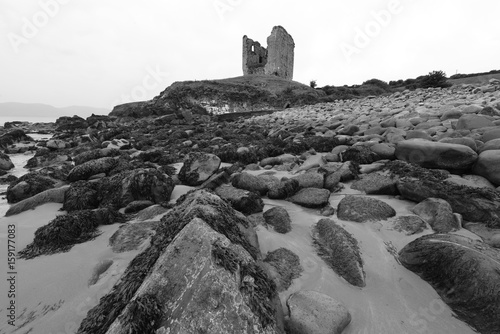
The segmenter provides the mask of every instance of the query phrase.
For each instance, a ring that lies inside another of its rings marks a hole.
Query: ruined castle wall
[[[267,53],[267,49],[261,46],[260,43],[249,38],[245,35],[243,38],[243,71],[244,75],[257,74],[265,74],[265,66],[267,62],[268,57]]]
[[[291,80],[293,79],[294,50],[295,45],[293,39],[290,34],[288,34],[284,28],[280,26],[275,26],[272,31],[271,35],[267,38],[268,52],[268,60],[264,71],[266,75],[275,75],[279,77]]]

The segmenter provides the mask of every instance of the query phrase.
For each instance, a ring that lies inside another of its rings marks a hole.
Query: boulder
[[[358,180],[354,181],[351,185],[351,189],[353,189],[365,192],[367,194],[377,194],[394,195],[398,194],[397,187],[397,179],[375,172],[363,176]]]
[[[185,184],[191,186],[199,186],[211,176],[219,169],[221,162],[220,158],[215,155],[207,153],[198,153],[190,153],[186,160],[185,160],[181,169],[178,175],[179,179]]]
[[[288,213],[285,208],[281,207],[274,207],[264,212],[263,216],[265,220],[266,224],[273,226],[273,227],[276,232],[284,234],[290,232],[292,228],[291,225],[291,219]]]
[[[280,165],[286,163],[292,163],[297,161],[297,157],[291,154],[284,154],[275,157],[271,157],[265,158],[261,160],[260,165],[262,167],[270,165],[272,166],[276,165]]]
[[[470,130],[487,127],[492,127],[496,125],[491,121],[489,117],[481,115],[467,114],[460,116],[456,125],[456,130],[460,130],[465,129]]]
[[[397,159],[416,164],[423,167],[427,168],[450,169],[461,170],[470,169],[477,159],[477,153],[468,146],[438,142],[431,142],[429,141],[416,139],[416,140],[401,141],[396,146],[396,150],[395,154]]]
[[[342,227],[338,225],[331,219],[320,219],[313,229],[313,242],[319,256],[326,262],[329,267],[351,284],[355,286],[362,287],[366,286],[362,259],[357,241],[353,236]]]
[[[500,139],[493,139],[485,143],[479,147],[479,153],[480,153],[491,150],[500,150]]]
[[[26,135],[23,130],[19,129],[15,129],[4,134],[0,135],[0,148],[5,148],[15,143],[18,143],[24,141],[35,141],[31,137]]]
[[[464,145],[470,147],[472,150],[477,151],[477,145],[475,141],[472,138],[466,137],[455,138],[451,137],[447,137],[439,140],[439,142],[445,143],[454,144]]]
[[[6,171],[11,169],[14,168],[14,165],[11,160],[9,156],[1,152],[0,153],[0,170],[2,170]]]
[[[100,159],[91,160],[76,166],[72,169],[67,177],[69,182],[74,182],[80,180],[86,180],[92,176],[97,174],[104,173],[109,173],[113,168],[117,166],[118,162],[115,158],[111,157],[98,158]]]
[[[310,170],[305,173],[292,177],[292,179],[297,180],[300,188],[323,188],[324,182],[324,174],[320,173],[315,170]]]
[[[473,240],[463,236],[448,234],[433,234],[418,238],[403,248],[399,253],[399,259],[402,265],[417,274],[434,287],[443,300],[453,311],[458,317],[477,329],[481,333],[500,333],[500,327],[500,283],[500,255],[498,251],[480,241]]]
[[[18,214],[25,211],[34,209],[40,205],[47,203],[63,203],[66,191],[68,190],[68,186],[61,186],[63,187],[49,189],[11,205],[8,210],[5,214],[5,216],[9,216]]]
[[[384,143],[380,143],[370,146],[370,150],[376,154],[382,159],[394,159],[395,157],[395,147],[391,145]]]
[[[46,147],[52,150],[54,150],[63,149],[67,147],[67,143],[62,140],[58,139],[50,139],[52,140],[48,140],[46,144]]]
[[[229,185],[222,185],[215,189],[215,193],[222,198],[228,201],[233,207],[235,209],[245,214],[251,214],[261,212],[263,211],[264,204],[261,198],[257,194],[253,192],[240,189],[234,187]]]
[[[329,203],[330,191],[326,189],[310,188],[304,188],[299,190],[296,194],[289,198],[288,200],[295,204],[303,206],[309,208],[320,208],[325,206]]]
[[[339,202],[337,210],[337,215],[339,219],[361,223],[371,221],[385,220],[396,215],[395,210],[388,204],[380,200],[363,196],[356,196],[348,195]]]
[[[485,131],[482,136],[481,139],[484,143],[491,141],[491,140],[500,139],[500,127],[495,128],[497,129],[493,129]]]
[[[500,150],[487,150],[480,153],[479,157],[476,163],[473,168],[473,172],[478,175],[485,177],[489,181],[495,185],[500,187]]]
[[[20,201],[28,198],[49,189],[53,188],[55,184],[53,180],[47,177],[41,175],[35,172],[30,173],[26,174],[16,180],[16,181],[9,185],[7,189],[6,195],[8,203],[16,203]]]
[[[266,183],[263,179],[248,173],[243,172],[237,174],[233,176],[231,182],[233,186],[237,188],[255,192],[262,196],[266,194],[268,190],[268,187]]]
[[[290,334],[341,334],[351,321],[351,316],[347,308],[341,303],[327,295],[314,291],[300,291],[293,294],[288,298],[286,303],[289,311],[290,317],[288,325]]]
[[[455,216],[449,203],[442,199],[436,198],[428,198],[412,208],[412,212],[416,214],[429,224],[436,233],[446,233],[460,229],[460,220]]]
[[[136,169],[132,171],[122,180],[121,194],[121,206],[123,207],[134,201],[150,201],[157,204],[167,203],[169,200],[175,185],[172,179],[159,171],[151,168],[149,169]]]
[[[369,146],[361,145],[356,146],[352,146],[347,149],[342,155],[342,161],[344,162],[349,161],[353,161],[359,164],[369,164],[379,160],[381,160],[380,156],[372,151]]]
[[[339,182],[349,181],[355,178],[357,174],[357,168],[355,163],[349,161],[344,163],[332,163],[324,166],[319,169],[319,171],[325,174],[324,184],[324,188],[334,192],[338,187]]]
[[[99,205],[97,186],[97,184],[86,181],[81,180],[75,182],[71,184],[69,188],[66,192],[64,198],[63,210],[68,212],[87,209],[96,209]]]
[[[269,186],[268,197],[271,199],[285,199],[292,196],[296,194],[300,187],[298,181],[294,179],[282,179],[279,183],[275,184]]]
[[[264,259],[264,263],[267,264],[272,277],[274,278],[278,292],[286,291],[291,286],[293,279],[299,278],[303,270],[301,265],[299,256],[288,249],[284,248],[279,248],[268,253]]]

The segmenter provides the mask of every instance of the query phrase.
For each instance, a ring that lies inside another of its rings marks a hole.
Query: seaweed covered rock
[[[293,279],[299,278],[303,270],[301,265],[299,256],[294,253],[290,250],[285,248],[279,248],[269,253],[268,252],[263,262],[268,265],[271,276],[275,279],[277,290],[280,292],[287,290],[291,286]]]
[[[460,229],[460,220],[455,216],[449,203],[442,199],[436,198],[429,198],[416,205],[412,210],[412,212],[418,215],[430,225],[435,232],[444,233]]]
[[[10,131],[0,136],[0,148],[6,148],[6,147],[18,142],[25,141],[33,141],[33,140],[30,136],[26,135],[24,131],[20,129],[17,129]]]
[[[77,181],[71,184],[68,190],[65,194],[64,199],[63,210],[70,212],[75,211],[89,209],[96,209],[99,205],[97,186],[97,184],[81,180],[82,181]]]
[[[263,216],[265,220],[266,224],[273,226],[273,227],[276,232],[284,234],[291,231],[291,220],[289,215],[285,208],[281,207],[274,207],[264,212]]]
[[[352,161],[358,164],[370,164],[376,161],[381,160],[380,156],[372,151],[368,146],[362,145],[352,146],[347,149],[342,155],[342,162]]]
[[[46,148],[38,148],[34,156],[27,161],[25,168],[32,168],[54,166],[58,166],[64,164],[71,164],[71,157],[66,154],[52,151]]]
[[[481,222],[486,224],[490,227],[500,227],[500,194],[495,190],[484,188],[478,188],[468,187],[440,181],[431,178],[423,179],[418,179],[404,178],[399,180],[397,186],[400,193],[403,197],[418,203],[428,198],[440,198],[446,201],[450,204],[453,211],[462,215],[465,220],[475,222]]]
[[[266,194],[268,190],[268,187],[264,180],[258,177],[248,173],[243,172],[235,175],[232,179],[232,185],[237,188],[246,190],[254,192],[259,194],[262,196]]]
[[[131,325],[124,316],[117,318],[130,305],[135,294],[141,295],[144,289],[138,289],[142,286],[158,287],[157,283],[172,281],[168,279],[156,280],[162,276],[150,274],[164,269],[166,277],[171,277],[177,282],[177,277],[188,275],[186,270],[192,265],[192,272],[204,275],[214,288],[221,287],[211,280],[213,272],[226,282],[226,269],[238,284],[239,290],[249,289],[253,282],[255,299],[248,299],[249,308],[255,311],[261,324],[267,324],[267,329],[278,325],[280,308],[274,306],[275,294],[272,281],[257,266],[248,267],[236,261],[228,249],[246,251],[250,258],[256,260],[260,255],[258,245],[249,239],[250,224],[217,195],[205,190],[196,190],[179,198],[178,203],[171,211],[162,218],[161,223],[152,239],[149,247],[133,259],[120,280],[109,293],[100,300],[99,304],[88,312],[78,331],[79,334],[102,334],[113,328],[121,329]],[[199,300],[197,291],[205,291],[204,278],[193,283],[190,288],[175,288],[157,289],[162,292],[162,298],[184,293],[196,295],[196,303],[191,305],[178,298],[181,305],[180,310],[196,310],[196,307],[210,307],[195,315],[202,319],[224,316],[226,307],[213,307],[234,299],[229,298],[209,297],[221,295],[214,292],[204,294],[206,298]],[[219,322],[194,321],[182,311],[188,321],[183,326],[214,326]],[[224,240],[218,250],[214,252],[213,237]],[[162,313],[165,321],[155,322],[158,328],[170,318],[171,313]],[[186,283],[191,282],[191,274],[188,282],[184,279],[179,287],[186,287]],[[189,229],[185,230],[182,236],[178,234],[194,220]],[[221,324],[227,324],[227,320],[221,320]],[[215,289],[223,294],[223,289]],[[240,275],[234,275],[236,269]],[[165,312],[171,308],[164,307]],[[225,332],[214,329],[214,332]],[[271,299],[266,291],[270,291]],[[235,311],[228,308],[227,312]],[[182,322],[182,317],[176,319]],[[227,333],[233,333],[229,328]]]
[[[80,165],[86,162],[97,159],[105,157],[111,157],[118,156],[120,155],[120,151],[115,149],[94,149],[89,151],[85,151],[75,156],[73,160],[74,160],[75,165]]]
[[[234,187],[229,185],[223,185],[215,189],[215,193],[222,198],[226,200],[237,210],[245,214],[251,214],[261,212],[263,211],[264,204],[260,196],[253,192],[240,189]]]
[[[351,189],[353,189],[365,192],[367,194],[375,194],[394,195],[398,194],[397,187],[397,179],[384,175],[380,173],[375,172],[373,173],[367,174],[362,177],[358,180],[354,181],[351,185]]]
[[[363,268],[363,263],[357,241],[353,236],[342,227],[330,219],[322,219],[313,227],[313,239],[314,245],[319,255],[328,265],[334,271],[352,285],[362,287],[366,286],[365,279],[365,274]]]
[[[98,226],[124,222],[125,218],[122,214],[106,208],[94,210],[82,210],[58,216],[46,225],[39,228],[35,233],[34,241],[19,252],[20,258],[29,259],[42,255],[45,255],[68,251],[76,244],[82,243],[92,239],[99,235]]]
[[[180,181],[187,185],[192,186],[199,186],[217,171],[220,167],[221,161],[216,155],[205,153],[197,152],[195,153],[190,153],[186,160],[185,160],[181,169],[178,175]]]
[[[35,195],[49,189],[54,187],[55,183],[52,179],[41,175],[35,172],[31,172],[20,177],[7,188],[7,194],[6,194],[8,203],[16,203],[20,201]]]
[[[97,174],[110,172],[117,165],[118,161],[112,157],[98,158],[100,159],[91,160],[76,166],[72,169],[67,178],[69,182],[74,182],[80,180],[86,180],[90,177]]]
[[[136,169],[129,173],[129,175],[123,180],[122,185],[121,197],[122,201],[122,206],[125,206],[134,201],[143,200],[151,201],[156,204],[159,204],[170,201],[170,197],[175,185],[172,179],[164,174],[155,169],[149,168],[151,169]]]
[[[0,170],[2,170],[6,171],[11,169],[14,168],[14,165],[8,155],[1,152],[0,153]]]
[[[473,240],[463,236],[448,234],[433,234],[421,237],[408,244],[399,253],[399,260],[406,268],[416,273],[434,287],[445,303],[447,303],[458,317],[474,327],[481,333],[493,334],[500,332],[500,284],[500,253],[483,242]]]
[[[300,291],[291,295],[286,302],[290,315],[290,319],[288,323],[289,333],[292,334],[341,334],[351,321],[351,316],[347,308],[341,303],[327,295],[314,291]]]
[[[151,206],[155,204],[151,201],[147,200],[138,200],[136,201],[130,202],[125,208],[124,212],[127,213],[135,213]]]
[[[309,208],[320,208],[325,206],[329,203],[330,191],[326,189],[310,188],[303,188],[294,195],[288,199],[290,201],[295,204],[303,206]]]
[[[427,228],[427,224],[423,219],[416,215],[409,215],[407,216],[398,216],[395,220],[393,226],[394,230],[404,233],[407,235],[411,235],[423,232]]]
[[[363,223],[361,222],[384,220],[396,215],[395,210],[388,204],[380,200],[368,197],[360,196],[354,196],[350,195],[345,197],[339,202],[337,214],[339,219]]]

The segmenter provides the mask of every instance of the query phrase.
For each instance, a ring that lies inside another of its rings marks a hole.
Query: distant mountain
[[[93,114],[100,115],[109,115],[110,110],[103,108],[98,108],[83,106],[74,106],[59,108],[50,105],[33,103],[4,102],[6,103],[0,103],[0,116],[5,117],[12,117],[13,121],[17,117],[27,118],[28,117],[48,117],[55,119],[62,116],[71,116],[76,115],[85,118]]]

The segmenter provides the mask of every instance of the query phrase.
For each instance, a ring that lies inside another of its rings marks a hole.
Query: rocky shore
[[[492,79],[487,87],[465,86],[399,92],[391,95],[294,107],[264,115],[225,121],[178,105],[176,111],[160,114],[158,107],[164,96],[155,98],[155,109],[136,110],[137,118],[125,112],[125,106],[108,116],[66,117],[56,121],[52,139],[34,143],[22,129],[4,129],[0,143],[6,153],[22,152],[21,146],[37,152],[26,164],[30,172],[19,178],[7,178],[13,166],[8,154],[0,154],[0,174],[9,185],[5,197],[11,205],[2,224],[16,224],[19,231],[18,269],[23,289],[48,288],[20,298],[15,330],[3,324],[0,331],[5,333],[60,332],[68,329],[76,333],[437,333],[500,333],[500,291],[500,81]],[[36,276],[42,268],[48,273]]]

